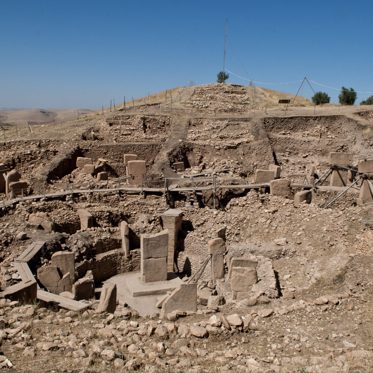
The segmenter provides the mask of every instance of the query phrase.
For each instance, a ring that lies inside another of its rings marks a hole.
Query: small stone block
[[[145,282],[167,281],[167,258],[152,258],[150,259],[146,259],[141,261],[141,268],[142,280]]]

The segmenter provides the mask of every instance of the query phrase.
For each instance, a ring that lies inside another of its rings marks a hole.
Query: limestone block
[[[372,181],[371,184],[372,186],[369,185],[369,181],[368,180],[364,180],[360,189],[360,193],[357,202],[360,205],[366,204],[373,203],[373,196],[372,192],[373,188]]]
[[[39,267],[37,270],[37,278],[40,283],[49,291],[53,293],[57,293],[58,289],[59,282],[61,278],[60,272],[58,271],[58,267],[54,265],[46,265],[48,266]]]
[[[373,173],[373,159],[369,160],[360,161],[358,164],[358,172],[361,173]]]
[[[146,162],[143,160],[131,160],[133,161],[128,161],[127,166],[127,176],[129,176],[129,183],[132,185],[138,185],[138,186],[143,184],[146,172]]]
[[[183,214],[181,210],[177,209],[169,209],[163,213],[161,218],[162,222],[163,228],[168,230],[169,235],[168,244],[168,272],[174,272],[175,262],[175,253],[177,249],[178,237],[181,229],[182,223],[182,218]]]
[[[99,304],[97,309],[96,312],[99,313],[105,312],[114,313],[116,309],[117,301],[117,288],[115,284],[110,283],[106,283],[103,287],[101,292]]]
[[[272,164],[270,165],[269,166],[269,170],[274,172],[274,177],[275,179],[279,179],[281,176],[281,167],[277,165]]]
[[[137,160],[137,155],[135,154],[124,154],[123,156],[124,162],[124,164],[126,167],[129,161]]]
[[[331,164],[334,165],[347,166],[352,164],[353,160],[353,154],[349,153],[335,152],[331,152],[329,155],[329,159]]]
[[[0,292],[0,298],[6,298],[14,301],[18,301],[22,303],[35,303],[37,296],[37,283],[33,278],[32,280],[22,281],[16,284],[6,288],[3,292]]]
[[[142,280],[145,282],[167,281],[167,258],[156,258],[146,259],[141,261],[141,270]]]
[[[94,164],[86,164],[81,168],[82,172],[88,175],[93,175],[95,171],[95,167]]]
[[[77,300],[86,299],[90,299],[94,297],[94,282],[93,277],[89,276],[87,276],[80,279],[74,283],[73,288],[74,299]]]
[[[87,164],[93,164],[93,162],[91,158],[87,157],[77,157],[76,162],[76,167],[80,169],[84,169],[82,168]]]
[[[175,171],[178,172],[183,172],[185,169],[184,162],[174,162],[173,165]]]
[[[25,181],[23,181],[19,180],[21,181],[11,182],[9,184],[9,190],[10,198],[15,198],[18,196],[23,196],[27,194],[27,190],[29,186],[27,182]]]
[[[52,265],[56,266],[60,271],[63,275],[70,273],[70,277],[72,282],[74,281],[75,277],[75,254],[71,252],[64,251],[60,251],[55,253],[54,253],[51,258]]]
[[[299,207],[301,204],[305,202],[305,203],[310,204],[312,201],[312,191],[310,190],[306,190],[302,191],[295,193],[294,200],[294,205],[295,207]]]
[[[129,227],[127,222],[123,221],[120,224],[120,231],[122,246],[123,252],[125,253],[125,257],[128,257],[129,255],[130,246],[129,237]]]
[[[233,267],[231,273],[231,277],[230,282],[232,291],[239,292],[249,292],[254,284],[258,281],[256,268],[248,267]]]
[[[273,195],[282,197],[286,198],[290,198],[291,192],[290,180],[284,179],[278,179],[270,181],[270,193]]]
[[[214,255],[224,255],[226,250],[225,241],[221,238],[215,238],[208,241],[209,250],[209,254]]]
[[[167,230],[163,230],[163,231],[156,234],[142,234],[140,239],[141,241],[141,254],[142,260],[152,258],[167,258],[168,252],[168,239],[169,235]]]
[[[73,283],[72,278],[69,272],[63,275],[63,276],[58,283],[57,295],[63,292],[71,292],[72,290],[72,285]]]
[[[0,164],[0,193],[5,193],[6,191],[5,175],[7,168],[5,164],[1,163]]]
[[[104,181],[108,180],[108,173],[103,171],[104,172],[99,172],[97,175],[97,180],[100,181]]]
[[[330,186],[341,187],[346,186],[348,181],[348,171],[338,170],[333,170],[331,175],[330,182]]]
[[[197,308],[197,284],[181,284],[180,288],[175,289],[170,295],[163,303],[161,313],[161,317],[165,317],[169,313],[173,311],[190,312],[196,312]]]
[[[230,279],[232,275],[232,270],[235,268],[251,268],[256,269],[256,268],[258,264],[256,257],[251,256],[249,257],[232,257],[229,264],[229,269],[228,278]]]
[[[5,179],[5,191],[7,196],[9,196],[10,191],[9,187],[10,183],[19,181],[21,179],[21,175],[20,174],[17,170],[14,169],[4,175]]]
[[[94,226],[94,217],[90,214],[88,210],[82,209],[78,209],[78,212],[77,210],[80,220],[81,226],[81,230],[85,230]]]
[[[262,170],[258,169],[260,170],[256,170],[255,175],[255,180],[254,182],[255,184],[268,183],[275,178],[275,174],[274,171],[270,170]]]

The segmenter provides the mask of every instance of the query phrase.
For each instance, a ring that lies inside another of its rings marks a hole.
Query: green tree
[[[341,105],[354,105],[355,101],[356,101],[357,95],[356,91],[352,88],[349,89],[345,87],[341,87],[341,92],[339,96],[339,101]]]
[[[224,71],[220,71],[217,75],[217,82],[220,83],[225,83],[226,80],[229,79],[229,74]]]
[[[328,103],[330,102],[330,98],[328,94],[324,92],[318,91],[320,92],[316,92],[312,98],[312,100],[315,105],[318,105]]]
[[[373,96],[368,97],[365,101],[364,99],[360,104],[361,105],[373,105]]]

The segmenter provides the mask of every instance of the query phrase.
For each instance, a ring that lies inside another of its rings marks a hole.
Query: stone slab
[[[96,312],[99,313],[105,312],[114,313],[116,309],[117,301],[117,287],[115,284],[109,283],[105,283],[103,287],[101,292],[99,304],[97,309]]]
[[[369,160],[360,161],[358,164],[358,172],[361,173],[373,173],[373,159]]]
[[[86,164],[93,164],[92,158],[86,157],[77,157],[76,162],[76,167],[80,169],[83,169]]]
[[[129,161],[137,160],[137,157],[139,157],[135,154],[124,154],[123,156],[124,164],[126,167]]]
[[[146,282],[167,281],[167,258],[155,258],[145,259],[141,261],[141,272],[143,281]]]
[[[270,170],[265,170],[258,169],[255,173],[255,180],[254,182],[255,184],[268,183],[275,178],[275,174],[274,171]]]
[[[352,164],[353,162],[353,154],[349,153],[336,152],[332,152],[329,154],[329,158],[330,164],[334,165],[347,166]]]
[[[73,282],[75,278],[75,254],[71,252],[65,251],[61,251],[57,252],[52,255],[51,260],[52,264],[58,268],[62,274],[63,276],[67,273],[71,274],[70,275],[72,283]]]
[[[295,193],[294,200],[294,205],[295,207],[299,207],[302,203],[305,203],[310,204],[312,201],[312,191],[310,190],[305,190],[303,191],[302,191]]]
[[[169,234],[167,230],[164,230],[156,234],[142,234],[140,238],[141,242],[141,255],[142,259],[159,258],[167,258],[168,252],[168,244]]]
[[[290,180],[286,179],[278,179],[274,180],[270,180],[270,193],[275,196],[281,196],[279,197],[289,198],[291,195],[291,191]]]
[[[197,283],[191,284],[181,284],[180,287],[176,289],[163,301],[162,306],[161,317],[165,317],[169,313],[177,310],[183,312],[197,312]]]

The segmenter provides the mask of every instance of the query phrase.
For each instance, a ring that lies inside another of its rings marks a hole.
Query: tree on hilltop
[[[330,98],[328,94],[324,92],[318,91],[320,92],[316,92],[312,98],[312,100],[315,105],[318,105],[328,103],[330,102]]]
[[[354,105],[355,101],[356,101],[357,95],[356,91],[352,88],[349,89],[345,87],[341,87],[341,92],[339,96],[339,101],[341,105]]]
[[[224,71],[220,71],[217,75],[217,82],[220,83],[225,83],[225,81],[229,79],[229,74]]]
[[[361,105],[373,105],[373,96],[368,97],[365,101],[364,99],[360,104]]]

